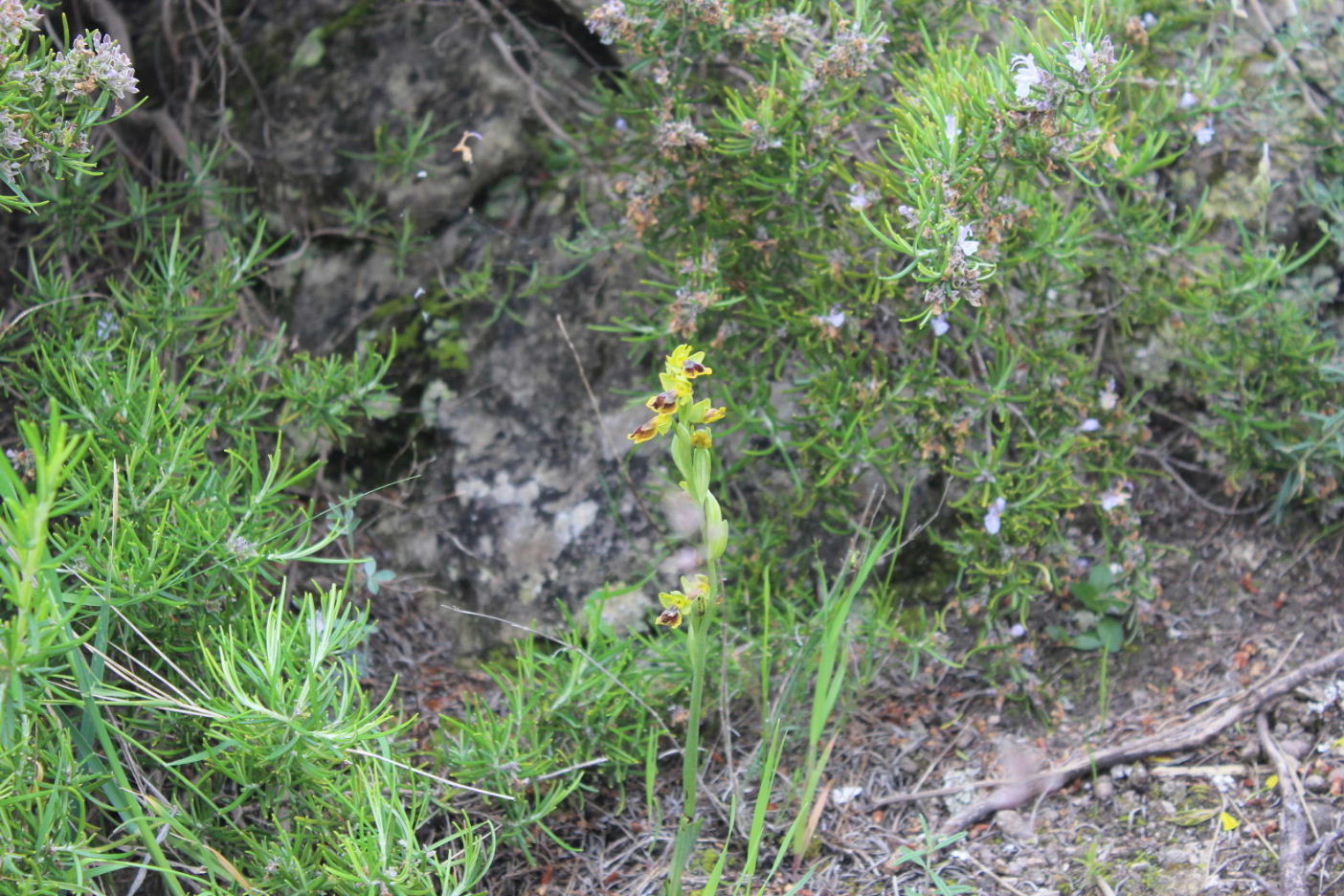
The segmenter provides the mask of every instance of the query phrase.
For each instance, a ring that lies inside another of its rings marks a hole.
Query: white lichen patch
[[[556,540],[562,549],[580,536],[596,519],[598,507],[594,501],[585,500],[557,513],[552,524]]]
[[[465,477],[456,483],[456,493],[461,500],[508,506],[529,505],[537,501],[540,493],[540,487],[534,478],[518,483],[511,482],[505,472],[497,471],[491,481],[473,477]]]

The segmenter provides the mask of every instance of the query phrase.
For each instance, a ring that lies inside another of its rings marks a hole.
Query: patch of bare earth
[[[1157,567],[1164,590],[1138,640],[1111,662],[1106,706],[1102,706],[1096,655],[1042,650],[1031,687],[995,683],[973,671],[928,666],[911,675],[907,657],[894,650],[840,731],[815,812],[816,846],[800,864],[785,858],[772,889],[782,893],[795,883],[811,894],[941,893],[937,882],[983,894],[1103,894],[1282,893],[1291,896],[1344,892],[1344,660],[1339,541],[1212,512],[1171,488],[1168,511],[1150,520],[1152,538],[1168,546]],[[640,894],[660,892],[671,830],[654,830],[640,799],[605,810],[599,794],[582,817],[550,820],[576,851],[539,845],[531,860],[501,855],[492,893]],[[720,748],[706,788],[706,850],[720,846],[735,783]],[[749,764],[752,725],[744,720],[735,741],[738,773]],[[675,775],[668,775],[664,812],[676,817]],[[737,831],[748,823],[752,792],[747,793]]]

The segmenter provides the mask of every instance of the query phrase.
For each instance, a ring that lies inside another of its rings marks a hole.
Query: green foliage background
[[[0,326],[0,388],[13,410],[10,449],[0,467],[0,883],[34,893],[117,892],[144,871],[170,892],[480,893],[495,832],[524,853],[562,837],[553,819],[611,793],[646,802],[649,818],[671,826],[659,765],[689,680],[698,687],[692,720],[743,711],[759,739],[741,778],[758,786],[737,887],[750,886],[764,849],[808,855],[807,811],[830,752],[820,746],[865,677],[844,674],[858,638],[921,662],[961,662],[1024,635],[1106,658],[1142,635],[1136,610],[1154,591],[1143,519],[1147,483],[1160,476],[1207,486],[1198,500],[1337,524],[1343,421],[1338,317],[1331,304],[1340,248],[1339,124],[1311,107],[1344,101],[1339,85],[1307,103],[1298,69],[1279,54],[1251,69],[1228,11],[1212,4],[1054,3],[1040,10],[900,2],[802,3],[790,11],[752,0],[634,1],[601,5],[589,21],[624,62],[582,147],[548,155],[558,167],[599,159],[601,181],[622,223],[585,241],[641,253],[653,273],[601,329],[621,335],[650,366],[679,341],[707,348],[731,401],[715,473],[734,532],[725,562],[736,593],[713,643],[615,634],[593,612],[551,648],[529,641],[494,669],[504,709],[474,703],[441,737],[449,768],[484,791],[460,803],[453,782],[416,770],[405,717],[359,684],[358,658],[370,623],[348,600],[357,583],[376,591],[392,574],[353,552],[354,497],[327,498],[316,477],[332,449],[357,451],[369,421],[388,420],[400,402],[387,376],[398,337],[442,369],[469,366],[470,348],[453,314],[463,303],[501,290],[496,317],[548,285],[532,269],[454,271],[454,290],[379,310],[375,339],[346,358],[297,352],[254,311],[266,261],[284,241],[216,171],[219,149],[193,145],[177,178],[146,179],[109,145],[70,144],[45,167],[21,152],[6,186],[13,295]],[[33,97],[17,74],[0,91],[0,111],[53,125],[69,114],[80,137],[110,111],[107,95],[65,108],[55,94]],[[444,131],[428,117],[379,130],[369,156],[403,178]],[[360,196],[350,196],[345,223],[396,245],[399,270],[425,245]],[[11,47],[10,72],[51,66],[51,41]],[[1312,47],[1316,34],[1292,21],[1277,36],[1285,54]],[[848,542],[845,565],[815,565],[818,547]],[[949,654],[951,621],[969,621],[974,641]],[[931,849],[910,858],[941,882]]]
[[[1276,170],[1268,155],[1246,187],[1260,217],[1229,227],[1201,194],[1173,187],[1173,175],[1207,155],[1219,116],[1242,105],[1226,43],[1205,39],[1226,25],[1222,10],[1185,5],[1061,4],[1027,17],[953,4],[864,3],[784,13],[767,4],[633,4],[598,26],[630,55],[632,76],[610,96],[607,156],[624,162],[611,184],[631,235],[662,273],[653,314],[644,303],[619,328],[632,339],[700,338],[724,353],[746,445],[734,469],[784,465],[792,478],[765,516],[805,515],[844,533],[871,489],[920,496],[929,540],[953,567],[960,609],[991,626],[1004,612],[1024,623],[1041,594],[1062,595],[1093,564],[1112,565],[1131,598],[1151,593],[1137,503],[1145,478],[1193,463],[1241,504],[1271,497],[1264,509],[1278,516],[1299,499],[1331,518],[1338,460],[1319,453],[1332,436],[1338,345],[1323,316],[1323,293],[1303,293],[1291,277],[1324,243],[1319,235],[1283,246],[1268,220]],[[1329,124],[1321,119],[1295,122],[1295,140],[1328,139]]]

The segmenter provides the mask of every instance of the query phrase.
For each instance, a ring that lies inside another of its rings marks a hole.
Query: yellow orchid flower
[[[682,589],[658,594],[664,608],[657,620],[657,624],[674,628],[679,627],[686,614],[696,603],[705,600],[711,589],[708,578],[703,573],[691,577],[681,576]]]
[[[711,406],[710,400],[706,398],[694,403],[690,408],[687,417],[688,421],[693,424],[709,424],[721,419],[726,415],[726,408],[722,407],[715,408]]]
[[[703,363],[705,351],[696,351],[690,344],[684,344],[677,347],[666,359],[666,369],[669,374],[691,379],[712,374],[712,370]]]
[[[661,414],[641,425],[626,437],[636,444],[648,441],[667,432],[671,427],[674,418],[669,415]]]

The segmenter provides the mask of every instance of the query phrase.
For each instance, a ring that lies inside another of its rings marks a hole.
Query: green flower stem
[[[700,727],[703,716],[703,703],[711,614],[708,601],[702,610],[699,606],[688,615],[688,648],[691,661],[692,682],[682,766],[683,810],[679,821],[668,878],[667,896],[680,896],[682,874],[688,863],[702,822],[696,817],[696,806],[700,768]]]
[[[688,648],[690,652],[692,680],[685,748],[683,754],[683,791],[685,804],[684,813],[687,817],[693,816],[698,792],[700,726],[703,716],[703,698],[705,686],[710,622],[708,605],[702,611],[698,609],[691,614],[688,625]]]
[[[708,577],[712,585],[708,597],[699,601],[688,615],[688,648],[691,665],[691,691],[682,766],[683,810],[676,837],[668,881],[667,896],[680,896],[682,874],[687,864],[701,825],[696,813],[699,777],[702,766],[700,759],[700,729],[703,719],[709,648],[722,586],[719,565],[709,546],[711,534],[706,509],[701,531],[705,541]]]

